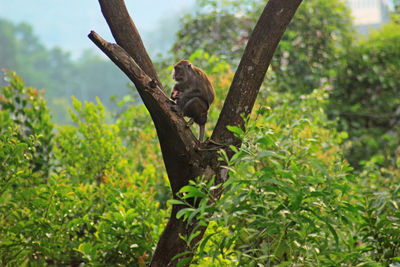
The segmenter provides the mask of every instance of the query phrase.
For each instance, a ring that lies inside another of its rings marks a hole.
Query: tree
[[[141,40],[140,36],[128,13],[123,0],[99,0],[101,8],[117,44],[108,43],[93,31],[89,34],[89,38],[133,81],[154,123],[157,133],[164,161],[174,198],[176,198],[180,189],[198,176],[203,176],[207,179],[214,177],[215,184],[220,184],[228,178],[227,173],[218,159],[218,151],[222,148],[228,151],[228,155],[232,155],[232,151],[228,148],[233,145],[237,147],[242,143],[226,126],[231,125],[244,129],[244,119],[250,114],[274,52],[287,26],[293,17],[302,0],[292,0],[286,1],[270,0],[264,9],[250,37],[239,65],[234,77],[216,126],[210,140],[204,143],[199,143],[182,117],[173,112],[171,108],[173,104],[165,92],[161,82]],[[188,225],[181,219],[177,219],[177,212],[185,206],[179,205],[174,205],[167,225],[159,240],[151,262],[151,266],[159,266],[176,265],[178,261],[191,255],[196,244],[201,238],[207,226],[194,224]],[[180,236],[197,227],[200,234],[188,244]],[[177,259],[173,258],[178,255],[182,255]]]

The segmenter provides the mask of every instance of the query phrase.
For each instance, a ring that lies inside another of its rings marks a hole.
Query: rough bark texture
[[[240,140],[235,139],[232,134],[226,129],[226,125],[236,125],[244,128],[241,114],[248,115],[251,111],[273,54],[280,39],[302,0],[270,0],[263,12],[251,36],[233,81],[217,124],[212,135],[212,141],[200,143],[186,125],[184,119],[175,113],[171,107],[175,104],[168,97],[163,88],[152,63],[144,47],[139,34],[133,22],[128,13],[123,0],[99,0],[100,6],[117,44],[108,43],[93,31],[89,34],[89,38],[132,80],[152,118],[156,129],[164,161],[174,198],[181,187],[187,184],[189,180],[201,175],[210,178],[214,175],[216,183],[221,183],[226,177],[226,172],[221,170],[217,152],[220,147],[214,143],[224,144],[225,149],[232,144],[240,147]],[[187,229],[185,222],[176,218],[176,214],[183,207],[175,205],[172,209],[170,220],[161,236],[154,252],[150,266],[176,266],[179,260],[172,261],[173,256],[190,250],[179,236],[188,234],[191,229]],[[201,237],[207,227],[203,227],[197,239],[193,241],[193,246]]]

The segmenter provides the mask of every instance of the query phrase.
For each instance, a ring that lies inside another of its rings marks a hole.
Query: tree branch
[[[91,31],[88,37],[120,68],[134,83],[135,85],[137,84],[140,89],[144,91],[154,90],[157,86],[153,81],[139,66],[135,61],[123,48],[116,44],[109,43],[102,38],[95,32]],[[165,93],[164,92],[164,96],[167,97]]]
[[[138,31],[128,12],[123,0],[99,0],[102,12],[109,26],[116,43],[122,47],[137,63],[145,73],[155,80],[159,87],[163,89],[162,85],[159,79],[153,64],[143,44],[142,40]]]
[[[234,137],[233,133],[227,130],[226,126],[231,125],[239,126],[244,130],[244,122],[242,115],[246,117],[251,113],[260,88],[273,55],[281,38],[302,0],[270,0],[263,11],[248,42],[232,83],[216,126],[212,135],[212,139],[219,143],[232,144],[239,146],[241,141]]]

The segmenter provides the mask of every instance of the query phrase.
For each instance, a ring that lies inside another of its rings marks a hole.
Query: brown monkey
[[[175,64],[174,68],[173,78],[176,82],[170,97],[176,101],[178,111],[184,116],[190,117],[189,126],[193,121],[198,124],[200,128],[199,141],[203,141],[205,128],[205,124],[207,120],[207,116],[208,110],[215,97],[215,92],[211,83],[205,73],[201,69],[194,66],[187,60],[182,60]]]

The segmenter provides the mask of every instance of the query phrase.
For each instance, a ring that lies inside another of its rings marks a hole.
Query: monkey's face
[[[173,79],[178,82],[183,82],[187,81],[190,75],[191,75],[192,67],[189,61],[181,61],[175,65],[174,68]]]

